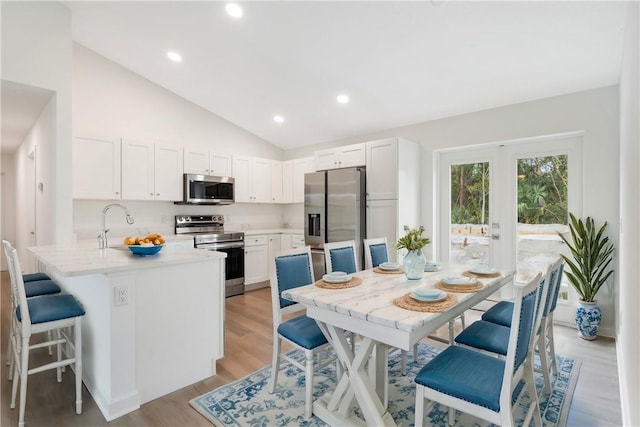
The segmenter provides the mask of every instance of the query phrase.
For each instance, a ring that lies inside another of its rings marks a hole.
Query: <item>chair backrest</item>
[[[501,407],[510,407],[513,389],[517,384],[522,374],[516,375],[517,371],[522,372],[520,368],[530,352],[533,346],[533,341],[536,305],[538,299],[538,292],[542,278],[542,274],[537,274],[532,280],[524,284],[520,283],[515,284],[514,288],[515,292],[514,303],[514,307],[510,331],[508,348],[505,363],[505,367],[500,400]]]
[[[549,266],[548,273],[549,277],[548,292],[546,298],[542,315],[543,318],[547,317],[549,313],[555,305],[558,296],[563,265],[563,260],[559,257]]]
[[[380,265],[381,263],[389,261],[389,254],[386,236],[381,238],[367,239],[363,239],[364,249],[365,269],[371,269]]]
[[[303,306],[293,301],[282,298],[281,295],[283,291],[314,283],[314,278],[312,264],[310,247],[307,246],[282,253],[274,258],[274,268],[272,269],[271,284],[272,304],[275,329],[282,321],[282,315],[299,311],[304,310]]]
[[[10,277],[12,303],[14,308],[18,306],[19,302],[18,299],[19,299],[17,287],[16,276],[14,268],[14,263],[11,258],[12,254],[11,250],[14,249],[10,242],[4,240],[2,241],[4,249],[5,255],[7,261],[7,265]]]
[[[324,244],[326,270],[328,274],[334,271],[339,271],[347,273],[347,274],[354,273],[360,270],[357,256],[356,245],[354,239],[349,241],[345,241],[329,243]]]
[[[561,287],[561,283],[563,275],[564,266],[565,264],[561,261],[560,265],[557,271],[555,287],[555,292],[551,299],[551,305],[548,313],[552,313],[556,310],[557,303],[559,296],[559,292]]]
[[[7,241],[3,241],[5,248],[5,252],[7,256],[8,265],[11,278],[12,288],[15,294],[14,296],[15,306],[20,309],[20,319],[22,326],[21,330],[23,335],[31,335],[31,321],[27,303],[26,293],[20,265],[16,249],[11,246]]]

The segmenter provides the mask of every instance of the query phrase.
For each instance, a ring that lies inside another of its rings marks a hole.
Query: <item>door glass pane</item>
[[[558,155],[556,156],[533,157],[518,159],[518,203],[517,248],[518,262],[533,256],[554,256],[560,254],[571,255],[557,234],[568,232],[568,155]],[[563,285],[561,289],[559,299],[568,300],[568,291],[567,284],[563,278]]]
[[[488,225],[489,221],[489,162],[452,165],[450,169],[451,195],[450,210],[451,214],[450,221],[451,226],[450,233],[450,261],[458,263],[488,263],[489,259],[490,230]]]

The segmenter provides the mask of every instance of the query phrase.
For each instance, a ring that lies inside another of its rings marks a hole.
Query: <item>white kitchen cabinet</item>
[[[364,143],[359,143],[322,150],[314,152],[315,166],[315,170],[319,171],[323,170],[343,168],[359,166],[364,166],[366,162],[366,156],[365,151],[366,147]]]
[[[288,160],[283,162],[282,163],[282,188],[283,196],[282,203],[293,203],[294,199],[294,189],[293,166],[294,160]]]
[[[304,203],[304,175],[307,173],[314,172],[314,157],[307,157],[304,158],[293,159],[292,172],[292,178],[293,182],[292,187],[292,203]]]
[[[232,176],[231,165],[231,154],[222,153],[218,150],[210,150],[200,147],[184,147],[184,173],[198,174],[203,175],[221,176],[225,177]]]
[[[405,234],[402,228],[406,225],[412,228],[420,226],[420,165],[421,151],[419,145],[409,141],[398,138],[390,138],[366,143],[367,231],[367,238],[386,237],[390,246],[396,243],[399,237]],[[390,258],[396,258],[396,251],[391,251]]]
[[[313,157],[303,157],[298,159],[288,160],[282,162],[282,203],[304,203],[304,173],[315,172],[314,162]]]
[[[290,237],[292,237],[292,248],[296,249],[297,248],[303,247],[305,246],[304,235],[302,234],[294,234]]]
[[[182,199],[183,147],[141,141],[122,139],[122,200],[157,200],[174,201]]]
[[[275,257],[279,255],[282,251],[284,249],[282,245],[282,234],[269,234],[268,237],[268,266],[269,278],[271,277],[274,269],[274,261]]]
[[[121,198],[121,142],[117,140],[85,138],[81,137],[74,137],[72,148],[72,190],[73,198],[80,199],[92,199],[117,200]]]
[[[122,139],[122,200],[154,200],[154,144],[149,142],[137,141]]]
[[[235,201],[249,203],[267,203],[271,202],[271,160],[240,155],[233,155],[232,162],[233,177],[235,178]]]
[[[271,201],[274,203],[284,203],[283,182],[283,161],[273,160],[271,162]]]
[[[268,235],[257,235],[255,236],[245,236],[245,257],[244,261],[245,267],[245,285],[250,285],[269,280],[269,270],[268,265],[269,257],[268,250],[269,252]]]
[[[368,200],[395,199],[402,197],[413,197],[419,193],[420,175],[420,161],[421,151],[418,144],[399,138],[390,138],[366,143],[366,183]]]
[[[154,149],[154,187],[155,191],[154,200],[178,201],[183,199],[183,149],[179,146],[160,144],[156,143]]]

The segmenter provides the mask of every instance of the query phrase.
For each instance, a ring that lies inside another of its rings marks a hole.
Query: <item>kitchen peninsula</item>
[[[46,246],[28,248],[35,258],[38,269],[47,273],[59,282],[64,291],[75,295],[85,308],[86,314],[82,326],[83,381],[107,421],[114,419],[139,408],[141,404],[216,374],[216,361],[224,355],[224,259],[226,255],[222,253],[167,245],[156,256],[134,256],[126,247],[98,249],[95,242],[66,247]]]

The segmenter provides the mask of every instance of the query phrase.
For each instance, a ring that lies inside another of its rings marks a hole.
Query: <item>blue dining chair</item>
[[[507,326],[480,319],[470,325],[463,331],[454,338],[456,344],[487,352],[500,357],[506,356],[508,349],[508,339],[510,332],[511,326]],[[552,264],[547,266],[544,274],[538,274],[541,278],[538,284],[538,290],[535,305],[535,313],[534,336],[537,336],[541,319],[542,310],[550,288]],[[508,325],[511,325],[513,320],[513,309],[512,311],[512,318]]]
[[[388,245],[386,237],[381,238],[363,239],[364,251],[365,269],[371,269],[378,266],[383,263],[389,261],[389,256]]]
[[[46,295],[28,299],[16,249],[6,248],[15,309],[11,314],[16,327],[11,333],[14,370],[10,408],[15,409],[18,382],[20,385],[20,394],[18,426],[24,426],[26,401],[27,381],[29,375],[47,370],[57,369],[57,382],[62,382],[62,367],[74,366],[76,395],[75,402],[76,414],[82,414],[82,354],[81,319],[85,314],[84,307],[71,295]],[[29,357],[31,350],[51,346],[57,346],[57,361],[34,367],[29,367]],[[54,331],[55,338],[34,344],[30,342],[32,334]]]
[[[28,298],[50,295],[61,294],[61,287],[55,282],[45,273],[37,272],[38,273],[22,274],[26,296]],[[15,323],[15,319],[12,315],[10,329],[8,336],[6,363],[9,367],[8,376],[9,381],[13,379],[13,359],[12,341],[11,336],[15,331],[17,327]],[[9,241],[2,240],[5,256],[8,261],[9,252],[13,247]],[[14,298],[11,298],[11,313],[15,310]],[[49,346],[49,354],[52,355],[52,350]],[[10,263],[8,262],[8,268],[11,269]],[[52,339],[49,333],[48,340]]]
[[[533,345],[535,318],[535,308],[541,275],[537,275],[534,279],[525,284],[516,284],[515,289],[514,308],[508,338],[508,350],[504,360],[463,346],[450,346],[439,354],[420,370],[415,379],[416,387],[415,426],[420,427],[424,424],[425,400],[442,404],[449,408],[449,424],[454,426],[456,409],[498,425],[507,426],[514,426],[513,410],[520,395],[526,390],[532,399],[522,425],[530,424],[533,420],[537,426],[542,425],[533,375],[533,368],[530,356]],[[520,381],[524,383],[523,387],[515,394]]]
[[[540,356],[540,369],[536,368],[536,372],[542,372],[544,380],[544,392],[551,392],[551,376],[557,376],[557,367],[555,361],[555,349],[553,339],[553,317],[561,285],[564,264],[561,258],[555,258],[546,268],[545,277],[548,290],[545,296],[540,319],[539,326],[536,330],[536,343],[535,350]],[[501,338],[494,330],[502,330],[491,325],[496,324],[509,328],[514,305],[512,301],[501,301],[482,315],[482,320],[490,323],[482,328],[485,335],[493,339],[486,346],[504,355],[504,331]],[[466,336],[461,336],[458,341],[468,345],[472,341]],[[475,342],[471,345],[475,346],[479,344]]]
[[[330,273],[334,271],[340,271],[349,274],[354,273],[361,270],[358,258],[358,253],[356,249],[356,245],[354,240],[346,241],[327,243],[324,244],[325,260],[326,273]]]
[[[270,393],[275,393],[281,359],[286,360],[294,366],[305,372],[305,417],[310,418],[312,414],[313,390],[313,380],[314,370],[325,366],[335,360],[328,358],[324,361],[318,360],[314,367],[314,356],[329,348],[328,342],[315,320],[307,316],[304,312],[304,305],[280,297],[283,291],[307,285],[313,284],[314,280],[310,249],[309,246],[288,252],[274,258],[274,266],[271,279],[271,287],[274,331],[272,367],[270,383]],[[297,359],[281,353],[282,339],[301,351],[305,354],[303,359]],[[300,312],[299,315],[284,321],[284,317]]]

